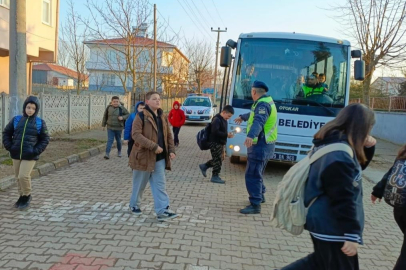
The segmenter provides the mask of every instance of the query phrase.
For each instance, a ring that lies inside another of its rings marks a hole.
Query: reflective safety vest
[[[277,112],[276,107],[273,100],[270,96],[266,96],[261,98],[256,102],[252,105],[250,115],[247,124],[247,134],[248,134],[252,126],[254,119],[256,106],[261,102],[265,102],[269,104],[271,108],[271,113],[268,118],[264,126],[264,133],[267,145],[275,142],[277,138]],[[257,144],[258,140],[258,137],[257,137],[253,139],[253,144]]]
[[[304,85],[302,88],[304,93],[304,97],[308,97],[312,95],[322,94],[324,91],[324,87],[320,86],[322,87],[317,87],[315,88]]]

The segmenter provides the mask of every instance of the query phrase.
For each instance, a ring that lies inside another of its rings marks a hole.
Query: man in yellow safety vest
[[[247,148],[247,166],[245,176],[247,190],[249,194],[250,205],[239,211],[243,214],[259,214],[261,211],[261,203],[265,202],[264,194],[266,190],[263,180],[263,173],[267,164],[268,160],[272,158],[275,148],[275,142],[277,138],[277,110],[272,98],[266,95],[268,88],[264,82],[258,81],[254,81],[251,91],[251,95],[254,102],[251,108],[251,112],[240,116],[235,119],[235,123],[239,124],[243,121],[247,121],[247,137],[244,144]]]

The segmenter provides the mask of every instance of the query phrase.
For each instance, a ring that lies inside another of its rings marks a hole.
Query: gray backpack
[[[294,235],[299,235],[303,232],[306,219],[307,212],[310,207],[315,201],[317,197],[313,199],[307,208],[305,207],[304,200],[304,195],[305,185],[309,175],[311,165],[321,157],[331,152],[338,151],[343,151],[348,153],[353,158],[353,150],[349,145],[342,143],[333,143],[335,144],[328,145],[315,152],[310,158],[309,155],[290,168],[288,172],[284,176],[282,180],[278,185],[274,202],[274,210],[271,220],[271,224],[276,227],[284,229]]]

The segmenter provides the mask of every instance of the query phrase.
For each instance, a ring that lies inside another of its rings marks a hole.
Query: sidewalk
[[[78,132],[70,134],[64,134],[56,137],[59,137],[69,139],[94,139],[102,141],[107,141],[107,131],[103,131],[102,127],[100,127],[100,128]]]
[[[128,202],[131,191],[131,172],[127,165],[129,159],[115,157],[117,151],[113,150],[110,160],[106,160],[100,155],[33,181],[33,199],[31,208],[26,211],[14,210],[12,206],[17,197],[16,186],[0,193],[0,269],[43,269],[60,270],[64,269],[85,270],[165,269],[188,270],[243,269],[263,270],[279,268],[304,256],[313,250],[308,232],[296,237],[270,226],[273,198],[277,186],[289,167],[279,163],[270,163],[265,172],[264,179],[267,186],[266,203],[262,205],[262,214],[247,216],[239,214],[238,210],[249,203],[244,180],[245,164],[231,164],[226,158],[221,175],[226,181],[225,185],[212,184],[209,179],[201,176],[198,166],[209,158],[209,151],[199,151],[195,141],[195,135],[202,126],[185,126],[180,133],[180,145],[172,171],[167,173],[167,188],[171,201],[171,207],[182,216],[172,221],[161,223],[157,222],[153,212],[153,200],[148,187],[143,197],[142,215],[137,217],[128,212]],[[393,220],[391,208],[384,203],[373,206],[368,199],[373,183],[364,181],[364,203],[366,218],[364,237],[365,244],[359,250],[361,270],[391,270],[399,254],[401,242],[400,231]]]

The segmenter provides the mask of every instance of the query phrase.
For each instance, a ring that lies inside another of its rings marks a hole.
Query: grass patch
[[[6,159],[5,161],[4,159],[1,163],[2,165],[6,165],[11,166],[13,165],[13,163],[12,159]]]

